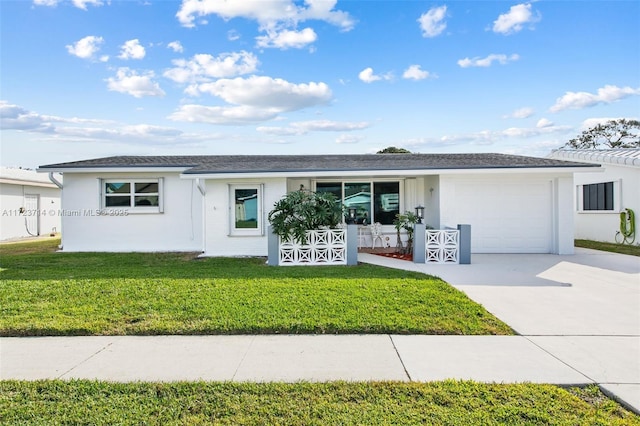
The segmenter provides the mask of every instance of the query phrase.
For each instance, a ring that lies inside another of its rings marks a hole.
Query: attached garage
[[[518,178],[511,176],[498,176],[490,177],[474,176],[472,177],[443,177],[442,200],[443,225],[448,226],[462,223],[471,225],[472,233],[472,253],[553,253],[554,233],[553,179],[536,177]]]

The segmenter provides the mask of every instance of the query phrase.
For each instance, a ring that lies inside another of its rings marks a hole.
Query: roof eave
[[[443,175],[454,174],[505,174],[510,173],[523,174],[527,173],[544,174],[569,174],[577,172],[587,172],[602,171],[600,165],[589,165],[558,167],[537,166],[517,167],[482,167],[470,168],[404,169],[382,170],[369,169],[355,170],[314,170],[292,171],[239,171],[219,172],[187,171],[181,174],[182,179],[220,179],[239,178],[246,179],[269,178],[280,178],[285,177],[289,178],[314,177],[318,178],[339,176],[344,177],[377,176],[377,177]]]
[[[153,166],[122,166],[78,167],[55,167],[41,166],[35,170],[41,173],[47,173],[51,172],[58,173],[127,173],[152,173],[165,172],[182,173],[191,168],[193,166],[165,166],[161,167]]]
[[[29,186],[49,188],[56,188],[56,186],[52,183],[40,181],[26,180],[21,179],[9,178],[0,177],[0,183],[5,184],[10,184],[24,186]]]

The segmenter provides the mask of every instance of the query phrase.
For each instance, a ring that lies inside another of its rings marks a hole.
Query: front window
[[[607,183],[602,183],[583,185],[583,196],[582,198],[583,202],[583,211],[614,211],[614,182],[605,182]]]
[[[376,222],[386,225],[391,225],[399,212],[400,204],[400,185],[398,181],[384,181],[380,182],[316,182],[316,192],[328,192],[333,194],[340,203],[347,209],[352,207],[356,209],[356,222],[360,224],[370,224]]]
[[[110,209],[126,209],[132,212],[161,212],[162,203],[161,194],[162,179],[112,179],[102,181],[103,190],[102,207]]]
[[[233,206],[231,222],[231,235],[260,235],[262,232],[262,213],[261,186],[256,186],[233,185],[230,187],[231,205]]]
[[[235,189],[234,195],[235,203],[235,229],[258,229],[258,212],[257,203],[258,193],[257,189]]]

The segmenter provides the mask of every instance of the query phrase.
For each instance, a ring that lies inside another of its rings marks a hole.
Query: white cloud
[[[539,128],[545,128],[553,126],[554,124],[553,122],[545,118],[542,118],[537,122],[536,127]]]
[[[125,42],[121,47],[121,52],[118,58],[126,60],[131,59],[143,59],[146,54],[145,48],[140,44],[138,39],[133,39]]]
[[[531,116],[535,113],[534,109],[529,107],[525,107],[514,110],[511,114],[506,115],[502,117],[504,118],[515,118],[522,119],[527,118]]]
[[[195,144],[220,138],[220,135],[210,133],[204,134],[188,134],[174,128],[144,124],[123,125],[113,121],[81,118],[75,117],[68,118],[48,115],[42,115],[4,101],[0,101],[0,125],[3,129],[45,134],[54,139],[65,141],[114,142],[128,144],[140,144],[145,145],[154,144],[174,145]],[[65,126],[55,126],[62,122]]]
[[[259,108],[248,106],[235,106],[231,107],[207,106],[190,104],[180,106],[178,110],[170,115],[168,119],[176,121],[196,122],[214,124],[227,124],[232,125],[251,124],[276,118],[280,110],[273,108]]]
[[[273,31],[269,30],[266,35],[256,37],[258,47],[267,48],[277,48],[281,49],[296,48],[302,48],[309,44],[314,43],[317,39],[317,35],[313,29],[309,28],[306,28],[300,31],[291,30]]]
[[[235,41],[241,38],[241,35],[235,30],[231,30],[227,32],[227,39],[230,41]]]
[[[134,70],[125,67],[117,69],[116,78],[112,77],[107,79],[109,90],[128,94],[138,98],[149,96],[164,96],[165,92],[160,87],[158,83],[153,81],[154,73],[151,71],[145,73],[141,75]]]
[[[95,6],[101,6],[104,4],[103,1],[99,0],[72,0],[72,3],[78,8],[85,10],[87,10],[87,6],[85,5],[89,4]]]
[[[269,127],[265,126],[256,128],[258,131],[269,134],[282,136],[301,135],[316,131],[327,131],[331,132],[342,131],[350,131],[361,130],[370,127],[370,123],[366,122],[345,122],[325,120],[311,120],[309,121],[293,122],[287,127]]]
[[[606,85],[598,90],[596,94],[585,92],[567,92],[561,97],[557,99],[555,104],[550,109],[551,112],[557,112],[569,109],[581,109],[601,104],[608,104],[625,98],[631,96],[640,95],[640,88],[625,87],[621,88],[613,85]]]
[[[444,20],[446,16],[447,6],[443,4],[443,6],[431,8],[428,12],[422,14],[418,20],[422,33],[423,37],[434,37],[440,35],[446,28],[446,23]]]
[[[281,27],[295,28],[297,23],[309,20],[318,20],[327,22],[346,31],[352,29],[355,23],[348,13],[334,9],[338,0],[306,0],[303,6],[298,6],[294,0],[249,0],[237,1],[199,0],[183,0],[180,8],[176,15],[179,22],[186,27],[194,27],[196,18],[214,14],[226,20],[237,18],[243,18],[257,21],[262,29]]]
[[[633,120],[638,120],[638,117],[610,117],[606,118],[602,117],[595,117],[584,120],[580,127],[580,131],[588,130],[600,124],[605,124],[610,121],[618,120],[622,119]]]
[[[103,37],[93,36],[88,36],[79,40],[72,45],[66,45],[67,50],[70,54],[78,57],[84,59],[94,59],[96,54],[100,49],[100,45],[104,43]]]
[[[252,76],[248,78],[221,79],[214,82],[197,85],[197,93],[207,93],[220,98],[231,104],[249,106],[253,107],[274,109],[280,112],[297,110],[312,106],[328,103],[332,97],[331,90],[327,84],[314,82],[299,84],[294,84],[282,79],[276,79],[265,76]]]
[[[87,11],[87,5],[89,4],[95,6],[101,6],[105,3],[101,0],[72,0],[72,4],[76,7]],[[47,6],[52,7],[56,6],[63,0],[33,0],[33,4],[37,6]]]
[[[366,83],[370,83],[376,81],[381,80],[381,77],[373,74],[373,68],[369,67],[360,72],[358,76],[360,80]]]
[[[364,138],[363,136],[359,135],[344,134],[337,137],[335,142],[338,144],[354,144],[359,142],[363,140]]]
[[[426,79],[430,77],[436,77],[428,72],[429,71],[422,70],[420,65],[410,65],[404,72],[402,76],[405,79],[421,80]]]
[[[393,77],[391,73],[388,73],[384,75],[378,75],[374,74],[373,70],[370,66],[360,72],[358,76],[360,80],[366,83],[370,83],[381,80],[391,80]]]
[[[233,77],[254,72],[257,68],[259,62],[256,56],[252,53],[241,51],[242,52],[223,53],[216,57],[208,54],[199,54],[195,55],[189,60],[180,59],[171,61],[175,67],[164,72],[163,76],[176,82],[181,83],[207,81],[213,78],[218,78]]]
[[[532,12],[531,4],[523,3],[511,7],[509,12],[500,15],[494,22],[493,31],[497,33],[505,34],[505,35],[517,32],[522,30],[524,24],[533,24],[539,21],[540,17],[538,12],[535,16]]]
[[[520,55],[514,54],[508,56],[504,54],[491,54],[484,58],[476,57],[472,58],[465,58],[457,61],[458,65],[463,68],[474,67],[488,67],[492,65],[492,63],[496,61],[501,64],[506,64],[509,62],[517,61]]]
[[[39,6],[45,6],[52,7],[57,6],[57,4],[62,0],[33,0],[33,4]]]
[[[416,138],[408,141],[408,145],[413,147],[426,146],[450,146],[463,144],[484,145],[491,145],[499,141],[510,138],[515,139],[525,139],[554,134],[563,134],[573,130],[573,126],[564,126],[555,125],[549,121],[543,121],[537,126],[533,128],[519,127],[513,127],[498,131],[486,130],[464,134],[460,134],[446,135],[440,138]]]
[[[181,53],[185,50],[179,41],[174,41],[169,43],[168,43],[167,47],[171,49],[175,52],[177,53]]]
[[[292,123],[292,126],[303,129],[306,131],[348,131],[361,130],[370,127],[370,123],[366,122],[344,122],[325,120],[312,120],[308,121],[298,122]]]
[[[255,129],[260,132],[271,135],[284,136],[297,136],[303,134],[301,130],[302,129],[290,127],[278,127],[264,126],[260,126]]]
[[[4,100],[0,102],[0,127],[4,130],[28,130],[47,133],[51,132],[54,128],[41,115],[27,110],[17,105],[11,104]]]
[[[225,106],[183,105],[168,118],[178,121],[199,122],[218,124],[246,124],[275,119],[280,113],[298,110],[309,107],[328,103],[332,97],[331,89],[324,83],[316,83],[296,84],[280,79],[263,76],[252,76],[248,78],[222,79],[213,82],[190,86],[187,90],[193,94],[206,93],[220,98],[231,105]],[[267,133],[280,134],[277,130],[262,129]]]
[[[503,136],[505,137],[520,138],[529,138],[551,133],[565,133],[573,128],[570,126],[556,126],[549,122],[551,124],[544,126],[538,126],[535,128],[509,128],[502,131],[495,135],[499,137]]]

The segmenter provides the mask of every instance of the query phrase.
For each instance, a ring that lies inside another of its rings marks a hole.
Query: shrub
[[[284,240],[292,239],[302,244],[307,242],[306,230],[336,228],[342,221],[343,213],[341,205],[334,195],[329,193],[319,193],[302,190],[298,190],[288,194],[278,201],[268,216],[268,220],[273,228],[273,232]]]

